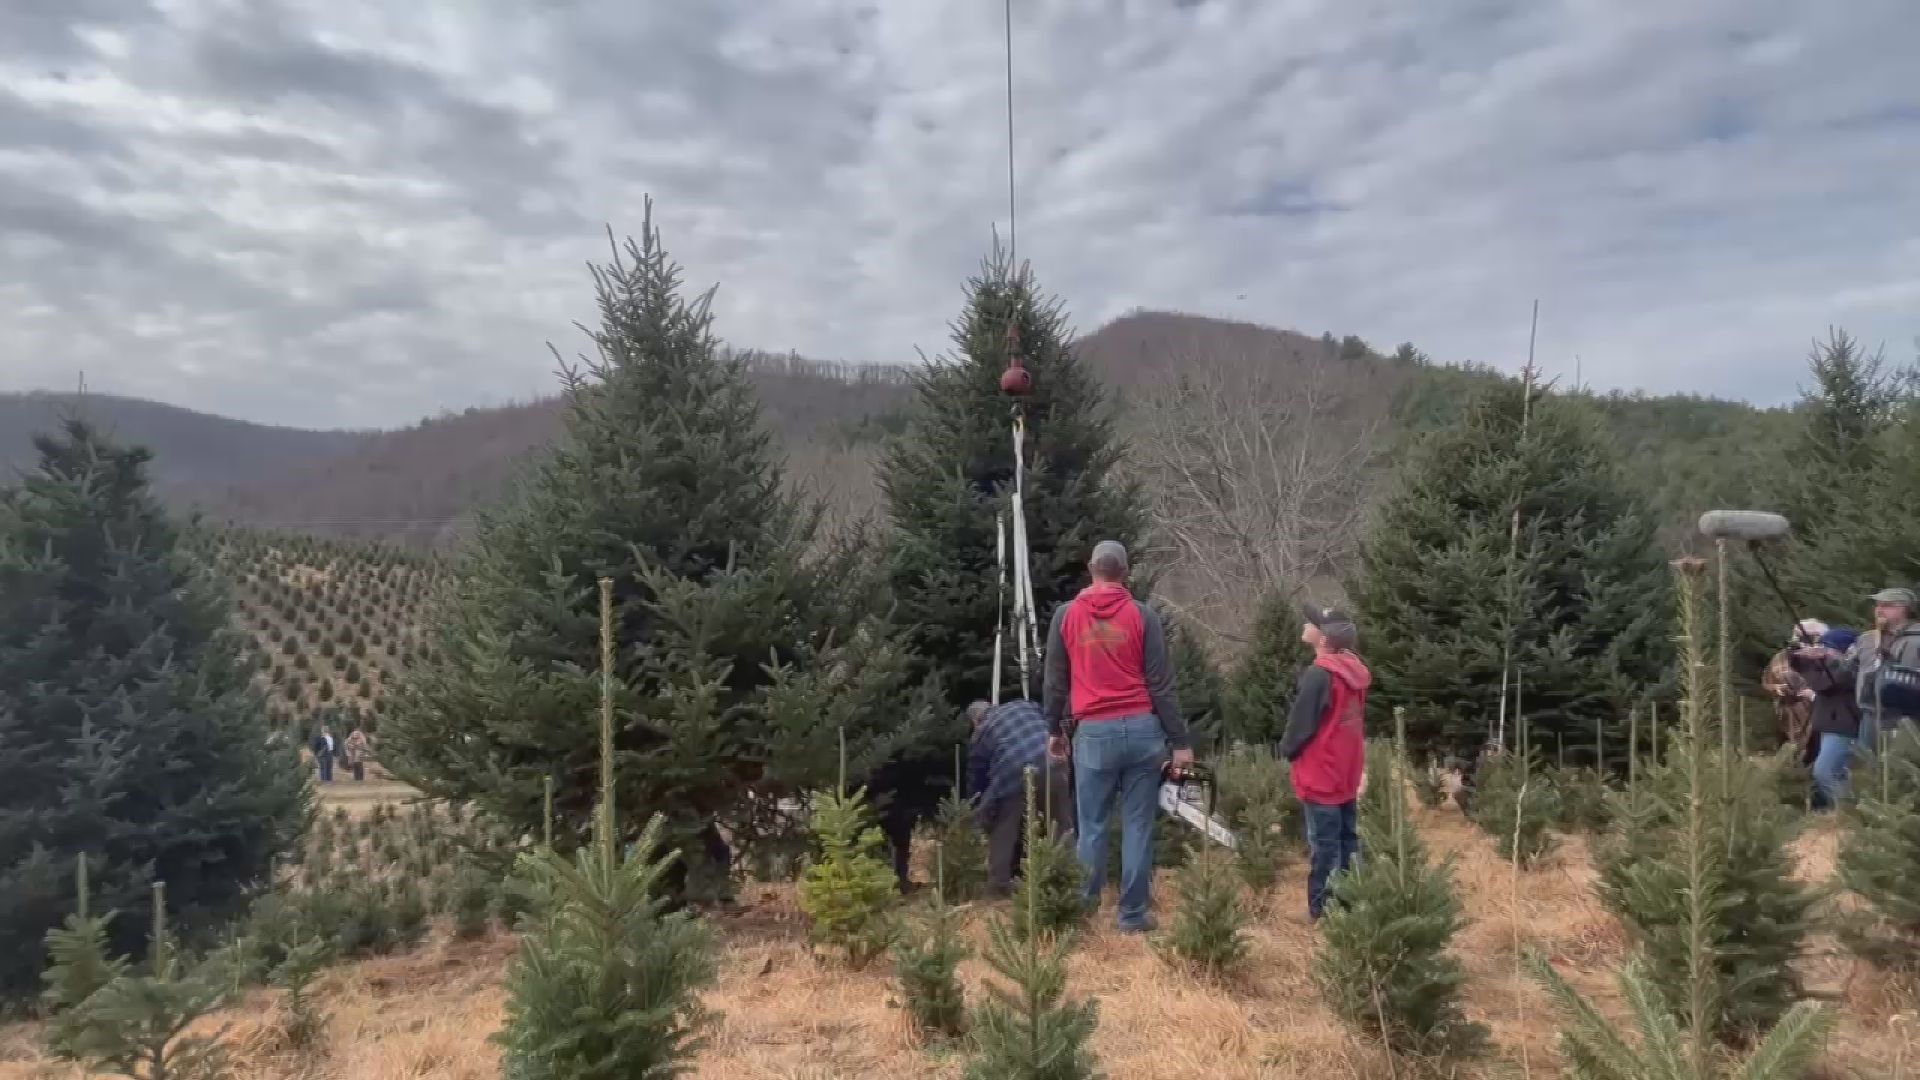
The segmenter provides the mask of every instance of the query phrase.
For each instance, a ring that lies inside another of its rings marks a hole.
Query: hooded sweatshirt
[[[1049,630],[1043,698],[1043,706],[1050,734],[1062,734],[1065,716],[1085,724],[1151,713],[1158,718],[1170,747],[1186,747],[1189,735],[1179,707],[1163,626],[1155,610],[1136,601],[1124,585],[1114,582],[1095,582],[1056,610]]]
[[[1323,805],[1341,805],[1357,799],[1364,770],[1364,710],[1371,674],[1356,654],[1344,651],[1319,653],[1312,664],[1303,669],[1297,681],[1296,694],[1278,752],[1292,764],[1291,774],[1294,791],[1303,801]]]

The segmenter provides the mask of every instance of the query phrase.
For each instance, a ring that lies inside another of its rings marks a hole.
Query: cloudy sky
[[[1002,8],[995,0],[8,0],[0,4],[0,389],[88,385],[276,423],[369,426],[550,390],[549,340],[573,352],[593,298],[584,263],[605,256],[605,227],[637,232],[645,196],[691,284],[718,284],[718,330],[735,343],[865,363],[942,351],[963,283],[1006,220]],[[1908,0],[1014,0],[1018,247],[1085,330],[1134,307],[1182,309],[1420,346],[1438,358],[1518,366],[1530,304],[1541,299],[1541,363],[1601,386],[1710,393],[1775,403],[1793,395],[1809,342],[1835,323],[1909,361],[1920,333],[1920,81],[1911,74],[1920,8]]]

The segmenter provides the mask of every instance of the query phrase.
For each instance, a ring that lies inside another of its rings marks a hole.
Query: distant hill
[[[257,483],[284,475],[288,470],[350,452],[369,438],[363,433],[305,430],[256,424],[151,401],[93,393],[0,393],[0,476],[8,477],[34,461],[32,435],[54,429],[67,415],[81,415],[124,440],[144,445],[156,452],[151,474],[160,485],[168,488]]]

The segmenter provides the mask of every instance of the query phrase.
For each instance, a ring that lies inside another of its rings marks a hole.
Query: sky
[[[691,289],[715,287],[716,331],[730,343],[839,361],[901,363],[947,351],[964,284],[1008,225],[1004,8],[994,0],[407,0],[8,0],[0,6],[0,390],[89,386],[265,422],[358,429],[553,392],[553,347],[573,356],[595,311],[589,263],[608,258],[608,236],[640,232],[644,200]],[[1419,347],[1437,359],[1519,368],[1533,300],[1540,300],[1539,366],[1594,387],[1709,394],[1774,404],[1794,397],[1811,343],[1838,325],[1905,363],[1920,337],[1920,82],[1910,70],[1920,11],[1911,0],[1161,0],[1014,0],[1012,33],[1017,250],[1084,332],[1134,308],[1182,310]]]

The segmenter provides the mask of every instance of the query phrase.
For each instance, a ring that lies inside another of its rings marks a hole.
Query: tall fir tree
[[[1359,576],[1350,589],[1367,635],[1363,648],[1377,679],[1376,709],[1391,701],[1407,705],[1415,756],[1473,752],[1495,734],[1503,683],[1523,685],[1526,715],[1539,744],[1564,738],[1571,759],[1603,729],[1609,745],[1623,742],[1629,706],[1664,683],[1671,649],[1663,634],[1667,584],[1656,542],[1656,524],[1641,495],[1625,482],[1610,442],[1590,405],[1505,379],[1485,389],[1458,422],[1430,434],[1408,458],[1362,543]]]
[[[198,937],[241,910],[248,892],[297,841],[310,812],[310,795],[294,747],[269,745],[265,702],[249,684],[248,652],[228,622],[230,605],[218,585],[187,558],[181,532],[148,490],[148,451],[116,444],[84,420],[73,419],[56,435],[37,437],[38,466],[0,496],[0,979],[0,998],[32,994],[46,960],[45,936],[75,910],[75,859],[88,855],[94,909],[112,913],[108,943],[115,954],[138,953],[151,928],[138,914],[151,884],[164,878],[176,899],[180,933]]]
[[[1287,592],[1273,591],[1261,600],[1245,650],[1226,683],[1226,739],[1258,746],[1276,745],[1284,732],[1286,717],[1300,669],[1312,659],[1311,650],[1301,641],[1302,615],[1297,600]]]
[[[1190,625],[1162,605],[1156,605],[1168,642],[1169,659],[1174,671],[1176,690],[1182,714],[1187,724],[1192,742],[1198,753],[1209,754],[1225,743],[1227,696],[1225,680],[1214,664],[1198,634]]]
[[[1838,883],[1864,901],[1864,910],[1853,911],[1841,927],[1843,941],[1858,954],[1878,967],[1902,973],[1920,985],[1920,735],[1903,726],[1894,734],[1884,754],[1869,767],[1857,770],[1855,819],[1843,835],[1837,858]]]
[[[412,669],[383,725],[383,765],[432,796],[468,802],[530,834],[541,830],[544,785],[552,778],[556,846],[568,850],[586,835],[594,803],[595,741],[579,719],[594,707],[594,582],[603,575],[615,581],[618,795],[629,834],[654,813],[665,815],[665,843],[683,853],[670,888],[707,880],[728,857],[720,829],[742,845],[792,841],[783,818],[756,810],[835,782],[835,728],[845,730],[850,768],[871,770],[931,722],[928,694],[913,695],[907,655],[875,606],[876,589],[857,553],[820,543],[817,511],[790,495],[741,358],[715,342],[707,296],[690,302],[653,226],[650,202],[642,235],[593,272],[602,321],[591,332],[597,351],[565,375],[565,432],[502,508],[484,514],[441,618],[440,646]]]

